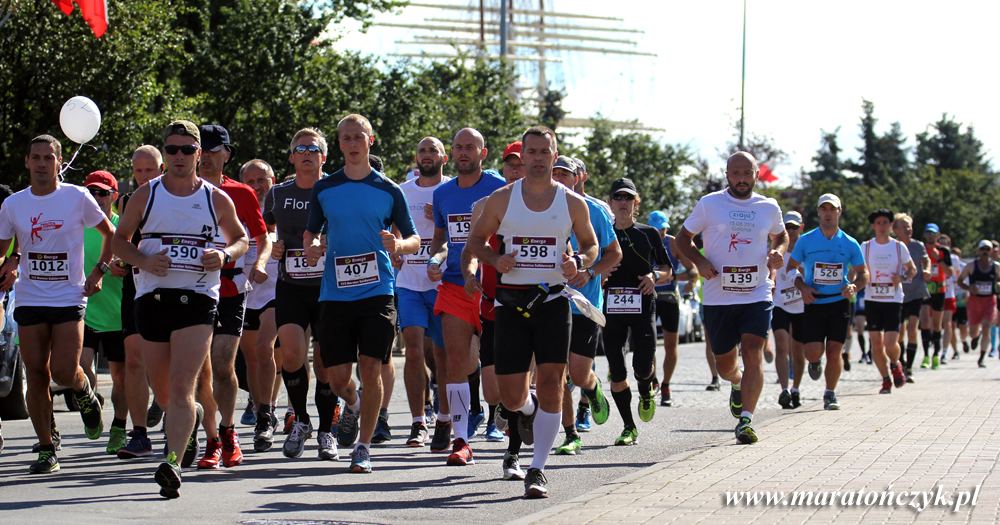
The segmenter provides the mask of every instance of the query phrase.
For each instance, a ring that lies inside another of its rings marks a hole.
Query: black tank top
[[[973,271],[969,277],[970,294],[975,296],[986,297],[995,294],[995,289],[994,285],[997,276],[996,265],[992,260],[990,263],[990,269],[987,273],[980,269],[979,261],[977,260],[971,263],[974,267]],[[987,285],[981,285],[977,286],[978,283],[987,283],[990,293],[982,293],[981,286],[985,287]]]

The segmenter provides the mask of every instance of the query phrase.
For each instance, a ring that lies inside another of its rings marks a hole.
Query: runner
[[[143,340],[143,351],[154,393],[161,406],[166,406],[168,454],[154,475],[163,497],[178,498],[181,484],[181,468],[177,454],[197,455],[197,431],[204,413],[203,408],[194,401],[194,388],[198,373],[207,356],[217,313],[221,270],[224,265],[243,256],[247,246],[246,234],[238,221],[234,204],[225,193],[197,177],[196,170],[201,151],[200,131],[192,122],[180,120],[169,123],[164,132],[164,150],[168,166],[167,173],[136,191],[120,222],[120,228],[114,238],[114,252],[141,271],[136,275],[136,323]],[[217,230],[221,230],[226,245],[223,249],[213,248]],[[143,238],[137,248],[129,240],[138,229]]]
[[[956,287],[957,276],[961,273],[962,267],[960,259],[956,265],[956,257],[952,251],[951,240],[947,235],[941,234],[938,241],[940,246],[948,248],[951,261],[951,270],[948,274],[945,283],[945,300],[942,318],[942,340],[940,356],[940,365],[947,365],[948,349],[953,337],[952,319],[957,310],[956,291]]]
[[[907,246],[911,257],[918,269],[917,274],[911,279],[903,282],[904,298],[902,319],[906,327],[907,343],[904,362],[905,366],[906,382],[914,383],[912,369],[916,357],[917,347],[917,332],[920,320],[921,307],[925,299],[930,296],[924,281],[930,266],[929,258],[922,242],[912,239],[912,231],[913,218],[904,213],[896,213],[893,222],[893,232],[898,240]]]
[[[552,179],[552,167],[558,155],[555,133],[547,128],[535,125],[522,135],[522,159],[528,167],[526,178],[497,191],[488,199],[482,216],[468,237],[468,250],[479,259],[498,271],[495,346],[497,376],[503,404],[520,413],[519,431],[525,443],[534,444],[533,460],[525,478],[525,497],[530,498],[547,497],[545,463],[558,434],[571,332],[571,311],[568,299],[554,293],[563,289],[568,278],[575,277],[579,268],[588,268],[596,259],[599,251],[585,201]],[[536,363],[536,395],[529,391],[529,372],[533,356]],[[580,251],[570,255],[564,249],[572,233],[576,235]],[[496,233],[501,246],[499,253],[487,246],[487,240]]]
[[[956,305],[956,310],[952,318],[952,342],[953,354],[952,359],[959,359],[958,344],[960,341],[963,353],[970,353],[969,343],[967,340],[969,333],[967,310],[967,304],[969,292],[957,286],[957,276],[951,283],[955,287]],[[956,247],[951,248],[954,268],[963,270],[965,265],[961,259],[962,253],[960,249]]]
[[[881,394],[890,394],[893,383],[898,390],[905,385],[905,377],[900,361],[901,350],[898,341],[904,295],[902,283],[915,275],[917,270],[905,246],[901,241],[890,238],[890,229],[894,214],[890,209],[880,208],[869,214],[868,219],[875,231],[875,237],[860,245],[869,269],[871,281],[866,289],[870,292],[866,301],[867,329],[871,343],[874,362],[883,380]]]
[[[968,315],[973,349],[980,337],[985,338],[996,319],[996,294],[998,279],[1000,279],[1000,264],[991,259],[992,243],[987,240],[983,240],[978,243],[977,252],[978,257],[975,262],[969,263],[958,277],[958,285],[964,290],[969,291],[968,308]],[[986,343],[982,340],[978,364],[979,368],[986,368],[985,359],[987,354]]]
[[[50,381],[72,388],[74,398],[78,402],[87,437],[92,440],[99,439],[103,431],[102,408],[85,373],[79,365],[87,298],[99,292],[112,255],[111,238],[115,229],[88,191],[81,187],[59,182],[59,170],[62,164],[61,144],[51,135],[40,135],[31,140],[24,163],[30,174],[30,186],[5,200],[0,212],[0,253],[7,254],[12,241],[16,236],[16,248],[0,269],[9,276],[17,268],[17,298],[14,312],[27,387],[26,400],[32,424],[39,441],[38,459],[29,467],[32,474],[56,472],[60,468],[52,436],[52,401],[49,391]],[[91,269],[84,268],[84,229],[93,226],[103,236],[97,265]]]
[[[324,268],[320,300],[323,306],[319,336],[323,366],[330,369],[331,387],[347,403],[343,419],[360,417],[360,436],[353,451],[350,472],[371,473],[370,448],[382,400],[381,368],[395,338],[394,276],[389,253],[416,254],[420,249],[420,240],[410,215],[405,197],[397,185],[371,167],[368,160],[369,149],[375,139],[371,125],[364,116],[353,114],[345,117],[338,123],[338,141],[346,160],[346,166],[315,185],[312,192],[309,221],[303,238],[309,266],[314,266],[324,257],[333,264]],[[352,378],[354,361],[360,364],[360,378],[365,386],[365,396],[359,395]],[[328,245],[320,244],[320,234],[326,224],[335,229],[325,238]],[[394,226],[404,238],[398,239],[389,230]]]
[[[923,342],[924,358],[920,368],[939,369],[942,332],[942,327],[945,298],[945,283],[948,276],[953,274],[952,263],[949,250],[938,243],[940,232],[938,225],[930,223],[925,227],[924,236],[925,244],[930,263],[929,275],[925,274],[925,280],[930,296],[925,302],[921,310],[921,338]],[[931,345],[933,345],[933,355],[927,356]]]
[[[795,286],[795,279],[802,274],[797,270],[787,271],[788,260],[801,234],[803,220],[801,214],[796,211],[790,211],[784,215],[783,220],[789,240],[787,249],[783,257],[783,265],[775,272],[774,303],[771,325],[775,341],[776,355],[776,369],[781,390],[778,400],[779,404],[783,409],[795,409],[801,406],[800,386],[805,370],[805,356],[803,346],[803,327],[802,322],[804,307],[801,293]],[[789,392],[789,358],[792,365],[792,387]]]
[[[432,282],[441,281],[433,314],[441,316],[445,347],[446,359],[437,361],[437,380],[445,384],[447,402],[442,400],[436,429],[431,445],[431,452],[445,451],[452,431],[455,437],[452,453],[447,460],[449,465],[474,464],[471,450],[468,446],[470,410],[473,394],[469,381],[470,375],[475,375],[478,367],[473,354],[472,336],[481,330],[479,311],[480,297],[467,295],[461,271],[461,254],[471,228],[471,213],[475,202],[505,185],[505,181],[494,172],[484,172],[481,165],[488,153],[481,134],[476,129],[466,128],[457,133],[453,141],[452,157],[456,165],[457,177],[435,190],[432,201],[435,229],[427,271]],[[441,262],[447,262],[446,268],[441,268]],[[474,408],[481,409],[476,402]]]
[[[796,277],[795,285],[802,292],[804,304],[803,336],[809,375],[815,381],[823,374],[821,360],[825,352],[827,357],[826,388],[824,395],[824,410],[840,410],[835,391],[842,370],[841,351],[848,332],[850,298],[869,281],[868,270],[858,242],[838,228],[842,211],[840,198],[833,194],[825,194],[820,197],[817,207],[821,226],[801,236],[792,253],[787,268],[802,268],[803,277]],[[855,272],[853,281],[848,280],[848,273],[852,268]]]
[[[706,335],[716,359],[719,375],[732,383],[730,411],[739,421],[735,431],[737,441],[746,444],[755,443],[758,439],[752,427],[752,416],[763,387],[763,347],[771,322],[773,281],[769,278],[770,270],[780,268],[788,242],[781,213],[776,201],[753,192],[759,173],[756,159],[747,152],[737,152],[727,161],[727,176],[728,188],[702,197],[684,224],[675,242],[682,253],[697,265],[700,275],[705,278],[704,305]],[[703,233],[705,256],[698,252],[692,240],[696,233]],[[742,356],[745,371],[741,372],[738,366],[738,355]]]

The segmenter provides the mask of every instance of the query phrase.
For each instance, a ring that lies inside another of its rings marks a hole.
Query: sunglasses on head
[[[90,187],[92,188],[88,188],[89,192],[94,196],[99,197],[105,197],[110,196],[113,192],[110,190],[103,189],[95,187]]]
[[[626,193],[617,193],[612,196],[612,200],[619,201],[631,201],[635,199],[634,195]]]
[[[192,155],[200,149],[197,145],[186,145],[182,146],[174,145],[165,145],[163,149],[166,154],[171,155],[176,155],[179,151],[185,155]]]
[[[321,148],[317,145],[297,145],[293,150],[294,153],[298,153],[303,154],[307,152],[312,153],[322,153]]]

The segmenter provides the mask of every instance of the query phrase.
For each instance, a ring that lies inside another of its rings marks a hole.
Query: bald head
[[[151,145],[143,145],[135,150],[132,159],[134,162],[138,157],[149,156],[157,165],[162,163],[162,156],[159,149]]]
[[[478,176],[481,172],[481,165],[488,152],[485,147],[484,138],[480,132],[472,128],[464,128],[456,134],[453,141],[451,158],[455,161],[456,171],[461,175],[473,175]]]
[[[477,143],[479,148],[485,148],[485,143],[484,138],[480,132],[473,128],[464,128],[455,135],[453,142],[457,143],[460,141],[464,143],[473,140]]]
[[[745,169],[748,164],[751,170],[755,172],[758,171],[758,165],[756,160],[749,152],[739,151],[730,156],[727,162],[727,172],[733,171],[734,169]]]
[[[418,152],[423,149],[430,148],[434,148],[438,150],[443,154],[445,153],[445,148],[441,140],[435,137],[427,136],[422,139],[418,144]]]

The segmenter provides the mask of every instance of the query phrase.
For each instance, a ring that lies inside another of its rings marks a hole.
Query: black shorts
[[[915,317],[919,318],[921,308],[924,303],[924,299],[915,299],[902,304],[902,320],[907,320],[910,318]]]
[[[866,330],[869,332],[898,332],[901,324],[903,307],[902,303],[867,301],[867,309],[868,313],[866,319],[867,323]]]
[[[849,316],[850,304],[848,300],[844,299],[830,303],[818,304],[814,303],[805,305],[803,323],[803,344],[820,343],[830,341],[842,344],[846,341],[848,328],[852,320]]]
[[[960,326],[968,324],[968,315],[966,306],[957,306],[954,314],[952,318],[952,322]]]
[[[279,329],[283,326],[289,324],[295,324],[299,326],[305,331],[311,326],[315,338],[317,331],[317,325],[323,314],[323,309],[319,299],[321,287],[292,284],[279,279],[276,284],[274,304],[276,325]]]
[[[925,301],[924,304],[929,304],[934,312],[944,312],[945,294],[943,290],[939,293],[931,294],[930,298]]]
[[[83,347],[93,349],[96,353],[99,349],[109,362],[123,363],[125,360],[124,336],[122,331],[118,330],[106,331],[96,331],[88,326],[84,326]]]
[[[23,326],[29,326],[41,324],[58,324],[81,321],[85,318],[86,305],[80,305],[78,306],[55,307],[43,306],[15,306],[13,317],[17,324]]]
[[[260,315],[266,310],[275,306],[275,300],[273,299],[259,309],[246,309],[243,320],[243,331],[258,331],[260,328]]]
[[[123,336],[126,338],[132,335],[138,335],[138,330],[136,326],[134,314],[135,310],[135,300],[136,290],[134,282],[134,275],[130,270],[123,279],[123,283],[121,309],[121,316]]]
[[[803,313],[790,313],[779,307],[773,307],[772,314],[771,327],[774,332],[783,330],[789,333],[793,341],[802,343],[802,333],[803,327],[802,323]]]
[[[480,363],[483,368],[495,365],[495,321],[485,319],[480,317],[482,329],[480,336],[480,351],[479,353]]]
[[[570,345],[570,352],[574,354],[593,359],[595,358],[597,352],[598,342],[600,335],[597,323],[581,314],[574,314],[572,317],[572,327]]]
[[[235,296],[222,298],[218,302],[217,309],[218,313],[214,330],[213,335],[229,335],[241,337],[243,328],[246,298],[246,294],[239,294]]]
[[[656,302],[643,300],[643,313],[633,314],[606,314],[607,321],[602,334],[604,340],[606,355],[609,365],[611,382],[624,382],[628,376],[625,354],[625,344],[627,340],[633,354],[632,365],[634,376],[638,379],[648,378],[653,372],[657,339],[655,323],[656,315]]]
[[[380,360],[384,364],[389,362],[395,337],[396,313],[392,295],[378,295],[353,301],[324,301],[320,320],[322,328],[317,335],[323,366],[330,367],[357,362],[360,355]]]
[[[772,317],[773,303],[769,301],[761,301],[755,303],[730,305],[704,305],[704,327],[714,355],[725,355],[734,349],[741,341],[744,334],[751,334],[767,339]]]
[[[673,333],[677,333],[679,326],[679,305],[677,302],[656,300],[656,310],[661,322],[661,327],[664,332]]]
[[[198,325],[215,325],[217,313],[217,302],[209,296],[184,289],[158,288],[136,299],[135,316],[138,332],[147,342],[170,343],[171,332]]]
[[[857,313],[857,301],[852,301],[854,302],[850,302],[849,311],[849,319],[853,320]],[[863,312],[862,310],[862,315],[864,315]]]
[[[571,310],[568,298],[561,297],[543,303],[530,318],[525,318],[513,308],[505,306],[495,307],[495,370],[497,375],[509,375],[529,372],[533,355],[537,364],[567,364],[572,329]]]

